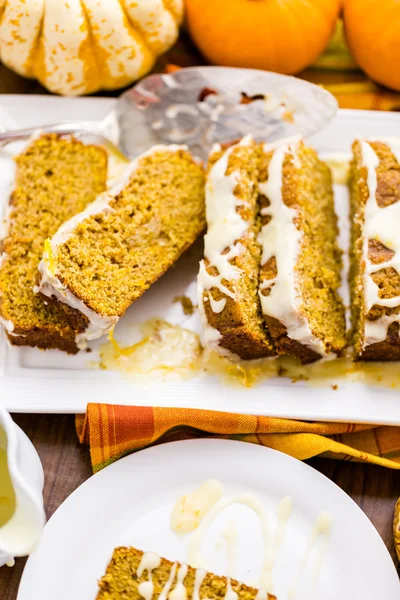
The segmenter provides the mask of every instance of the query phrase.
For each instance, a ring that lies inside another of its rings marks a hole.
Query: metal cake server
[[[270,142],[295,135],[306,137],[322,129],[337,113],[337,103],[334,97],[321,87],[293,77],[257,70],[222,67],[194,67],[180,70],[172,74],[157,74],[148,76],[119,97],[113,110],[100,122],[79,122],[61,123],[20,130],[8,130],[0,134],[0,147],[14,141],[28,138],[38,130],[63,134],[72,134],[85,139],[90,138],[103,144],[113,153],[120,153],[129,158],[133,158],[156,144],[186,144],[195,155],[205,160],[214,142],[226,143],[250,134],[257,140]]]

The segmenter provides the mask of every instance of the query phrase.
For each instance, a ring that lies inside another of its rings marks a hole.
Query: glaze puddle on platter
[[[195,333],[178,325],[173,325],[161,319],[152,319],[137,326],[132,335],[134,342],[128,345],[121,345],[114,334],[100,346],[100,360],[87,362],[94,368],[117,371],[125,378],[147,383],[151,374],[151,380],[191,379],[200,376],[215,376],[225,384],[238,386],[251,387],[277,377],[285,378],[293,382],[305,382],[311,386],[331,386],[336,390],[341,383],[355,382],[395,389],[400,388],[400,371],[397,363],[371,362],[354,362],[349,358],[321,361],[306,365],[302,365],[295,359],[288,357],[232,362],[214,352],[203,351],[199,336]]]

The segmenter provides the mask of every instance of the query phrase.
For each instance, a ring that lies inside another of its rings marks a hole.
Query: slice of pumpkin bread
[[[64,224],[47,244],[39,269],[41,274],[40,293],[50,297],[54,297],[85,315],[88,320],[88,326],[79,338],[81,342],[99,337],[112,328],[130,305],[134,302],[164,273],[175,263],[183,252],[195,241],[205,228],[204,205],[204,169],[195,162],[185,147],[173,146],[156,146],[132,162],[121,181],[108,192],[103,194],[83,212]]]
[[[383,361],[400,360],[400,138],[384,138],[380,140],[356,140],[353,145],[353,157],[350,174],[351,220],[352,232],[350,254],[350,284],[352,311],[352,337],[355,359]]]
[[[177,562],[173,563],[152,552],[143,552],[131,547],[119,547],[114,550],[112,558],[103,577],[99,581],[99,590],[96,600],[134,600],[168,598],[172,600],[178,600],[184,598],[188,600],[219,600],[234,597],[238,600],[276,600],[275,596],[263,591],[245,585],[227,577],[215,575],[201,568],[196,569]]]
[[[71,309],[67,310],[58,303],[50,303],[34,293],[33,289],[37,281],[39,262],[42,258],[44,241],[55,233],[61,224],[75,214],[81,211],[106,188],[107,168],[107,153],[103,148],[91,145],[86,145],[72,137],[62,138],[56,135],[43,135],[31,143],[16,159],[16,179],[10,202],[6,236],[1,245],[0,290],[0,319],[5,327],[10,342],[14,345],[36,346],[40,348],[57,348],[72,353],[77,352],[76,337],[86,326],[87,321],[84,316]]]
[[[224,151],[218,147],[210,155],[206,189],[206,210],[208,229],[204,242],[204,259],[201,263],[198,278],[198,290],[199,304],[204,326],[204,343],[221,354],[244,359],[252,359],[275,355],[274,347],[267,333],[261,312],[260,299],[258,294],[261,248],[258,238],[260,227],[257,201],[258,197],[257,184],[259,173],[261,148],[248,137]]]
[[[288,354],[296,356],[303,362],[309,362],[324,357],[332,358],[342,353],[346,345],[345,310],[338,292],[341,282],[341,252],[337,244],[338,227],[335,213],[331,174],[328,166],[320,160],[314,150],[305,146],[301,140],[294,140],[288,143],[265,145],[261,160],[259,184],[259,196],[262,225],[260,237],[262,252],[260,284],[260,299],[265,320],[279,354]]]

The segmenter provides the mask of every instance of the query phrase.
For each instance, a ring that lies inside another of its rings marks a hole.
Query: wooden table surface
[[[82,483],[92,475],[88,448],[80,445],[76,437],[73,416],[57,415],[14,415],[15,420],[27,434],[34,444],[38,452],[44,468],[45,478],[44,495],[46,512],[48,519],[63,501]],[[362,509],[372,522],[382,537],[400,573],[394,547],[392,526],[394,507],[397,499],[400,495],[400,476],[398,472],[371,465],[315,458],[307,462],[340,486]],[[25,80],[0,65],[0,93],[47,93],[38,83]],[[17,559],[15,566],[11,568],[4,567],[0,569],[0,600],[16,600],[18,587],[26,559]]]

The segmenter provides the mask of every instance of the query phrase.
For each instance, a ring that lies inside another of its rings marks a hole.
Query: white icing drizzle
[[[219,501],[222,496],[223,490],[221,483],[219,481],[210,479],[206,481],[194,491],[186,495],[181,496],[176,502],[171,513],[170,526],[173,531],[179,535],[184,535],[193,531],[197,528],[207,512]]]
[[[264,545],[260,582],[260,588],[255,596],[255,600],[268,600],[268,592],[272,592],[272,572],[275,566],[276,559],[285,537],[287,525],[293,511],[293,500],[289,497],[284,497],[279,503],[276,511],[277,523],[271,540],[269,529],[267,511],[261,502],[254,496],[250,494],[241,494],[228,498],[222,498],[216,503],[206,509],[206,513],[200,525],[189,538],[188,555],[188,561],[196,570],[192,598],[196,600],[200,600],[200,589],[206,574],[205,560],[201,553],[201,548],[205,537],[214,520],[226,509],[234,504],[241,504],[247,506],[259,517]],[[324,511],[319,514],[314,523],[300,564],[290,589],[288,598],[293,598],[296,593],[299,582],[308,563],[312,552],[315,557],[312,573],[312,582],[314,587],[318,580],[326,550],[329,542],[332,525],[332,518],[328,512]],[[229,520],[219,540],[220,545],[224,538],[228,552],[228,575],[225,596],[225,600],[238,600],[238,594],[232,589],[231,578],[235,569],[235,547],[237,543],[236,522]],[[174,590],[168,595],[168,600],[186,600],[186,593],[179,584],[183,584],[188,569],[179,570],[177,583]],[[252,582],[253,587],[258,587],[258,582]],[[218,483],[214,480],[209,480],[206,484],[211,482]],[[205,484],[194,492],[199,492]],[[191,527],[188,532],[193,531]]]
[[[234,520],[229,520],[225,529],[222,533],[222,536],[225,541],[227,553],[228,563],[228,575],[233,576],[236,569],[236,545],[237,531],[236,524]]]
[[[167,600],[170,589],[174,581],[177,568],[177,563],[174,563],[171,569],[170,575],[169,578],[163,588],[158,598],[158,600]]]
[[[160,566],[161,562],[160,557],[156,554],[152,552],[147,552],[143,554],[137,573],[138,577],[141,577],[144,571],[147,570],[148,574],[148,581],[142,582],[139,584],[138,589],[139,594],[146,600],[151,600],[153,596],[154,589],[154,585],[152,579],[152,571]]]
[[[143,554],[137,573],[140,578],[146,569],[150,575],[153,570],[159,567],[161,563],[161,558],[155,553],[151,552],[147,552]]]
[[[252,143],[252,138],[248,136],[241,140],[238,144],[231,146],[213,166],[208,175],[205,194],[206,208],[206,214],[208,229],[204,239],[204,256],[209,262],[209,266],[217,267],[218,275],[210,275],[207,270],[205,262],[201,260],[198,278],[198,295],[200,310],[205,330],[204,343],[219,350],[218,343],[220,336],[213,331],[208,331],[208,324],[203,305],[205,292],[209,292],[213,288],[219,289],[224,295],[234,299],[235,295],[234,282],[240,278],[241,270],[229,262],[235,257],[240,255],[244,249],[238,240],[245,236],[248,229],[248,224],[235,209],[244,203],[234,195],[234,191],[240,179],[240,171],[226,175],[230,155],[240,145],[248,145]],[[222,312],[226,304],[225,298],[215,302],[210,293],[206,297],[210,303],[212,311],[216,313]],[[224,280],[233,282],[233,291],[227,288],[222,282]],[[222,253],[228,248],[228,253]],[[213,151],[218,148],[214,146]]]
[[[258,516],[261,526],[264,544],[264,553],[261,577],[261,588],[268,590],[267,586],[269,577],[268,556],[270,539],[267,513],[263,504],[255,497],[249,494],[241,494],[228,498],[219,500],[208,513],[205,517],[197,530],[193,533],[189,542],[188,554],[190,564],[195,567],[201,567],[206,568],[205,560],[201,553],[201,546],[205,535],[212,522],[229,506],[233,504],[242,504],[248,506]]]
[[[313,549],[320,535],[324,535],[325,539],[320,547],[313,574],[313,587],[316,584],[322,564],[324,555],[329,541],[332,525],[332,517],[327,511],[323,511],[317,518],[314,524],[304,553],[297,572],[288,593],[288,600],[293,599],[296,595],[303,572],[306,567]]]
[[[10,320],[3,318],[5,317],[0,316],[0,322],[6,330],[8,333],[12,333],[14,330],[14,323]]]
[[[203,296],[203,289],[199,282],[198,278],[197,294],[199,314],[203,326],[201,334],[202,342],[203,346],[212,349],[217,350],[220,355],[225,356],[232,361],[236,361],[240,358],[228,350],[220,346],[219,342],[222,337],[220,332],[209,324],[207,318],[205,310],[205,303],[210,302],[211,296]]]
[[[261,215],[271,217],[270,221],[262,227],[259,238],[262,248],[262,266],[275,255],[277,267],[277,276],[271,280],[264,279],[260,284],[260,300],[263,313],[279,320],[286,328],[288,337],[297,341],[326,358],[335,358],[334,354],[326,352],[324,344],[312,332],[306,317],[302,315],[299,308],[301,300],[298,290],[295,270],[303,234],[296,226],[294,220],[299,215],[296,209],[286,206],[282,198],[283,166],[286,153],[296,158],[297,141],[273,146],[274,151],[268,169],[268,181],[259,184],[259,190],[270,200],[270,206],[262,208]],[[266,289],[270,289],[269,296],[264,296],[261,292]],[[263,150],[267,152],[271,150],[271,146],[265,145]]]
[[[226,300],[227,299],[223,298],[217,301],[210,294],[209,299],[210,304],[213,312],[217,314],[222,312],[226,304]]]
[[[141,597],[142,597],[146,600],[152,600],[154,589],[154,585],[151,579],[150,581],[145,581],[140,583],[138,586],[138,591]]]
[[[48,252],[44,252],[43,258],[39,265],[39,271],[41,275],[41,283],[33,289],[35,293],[41,293],[49,297],[55,296],[60,301],[78,310],[88,318],[89,324],[85,331],[77,335],[76,340],[78,348],[83,349],[87,346],[87,342],[98,338],[112,330],[119,319],[119,316],[105,316],[98,313],[87,306],[84,301],[71,292],[58,278],[57,272],[53,272],[50,263]],[[125,187],[134,173],[139,167],[142,159],[157,152],[176,152],[180,150],[187,150],[187,146],[169,145],[157,145],[135,159],[129,164],[120,180],[107,191],[99,195],[97,199],[86,207],[83,211],[73,217],[61,226],[52,238],[50,243],[52,255],[56,257],[58,247],[66,242],[73,234],[77,226],[86,219],[95,215],[105,214],[114,210],[110,205],[110,201],[114,199]]]
[[[280,502],[278,506],[277,513],[278,522],[276,530],[274,535],[273,542],[273,549],[275,550],[279,549],[283,542],[286,530],[286,526],[289,519],[292,513],[293,507],[293,503],[292,498],[288,496],[283,498]]]
[[[168,596],[168,600],[187,600],[187,591],[185,585],[183,583],[188,571],[188,566],[184,564],[180,566],[178,573],[176,587],[170,592]]]
[[[182,564],[179,568],[177,576],[177,581],[175,587],[171,590],[172,585],[174,581],[178,563],[174,563],[171,568],[169,578],[158,597],[158,600],[187,600],[187,590],[184,584],[188,571],[188,565]],[[148,571],[148,580],[141,582],[138,586],[138,593],[146,600],[152,600],[154,593],[154,585],[152,579],[152,572],[160,566],[161,562],[161,558],[155,552],[147,552],[142,555],[141,561],[137,570],[137,575],[139,578],[143,575],[144,571]],[[205,569],[198,568],[195,572],[195,578],[192,596],[192,600],[200,600],[200,589],[205,577],[207,573]]]
[[[273,571],[279,551],[285,536],[287,523],[292,513],[293,503],[291,497],[285,497],[280,502],[277,509],[277,525],[272,539],[272,543],[269,549],[264,575],[264,584],[268,590],[272,590],[273,586]]]
[[[200,600],[200,589],[206,575],[206,570],[201,568],[197,568],[195,574],[195,579],[192,597],[192,600]]]
[[[374,305],[392,308],[400,306],[400,296],[387,299],[379,298],[379,288],[373,280],[371,275],[382,269],[393,267],[400,275],[400,201],[384,207],[379,207],[376,200],[377,182],[377,176],[376,169],[379,165],[379,158],[369,143],[364,140],[359,140],[362,154],[362,164],[367,170],[368,196],[364,211],[363,246],[363,259],[365,266],[363,277],[364,289],[364,306],[366,315]],[[373,321],[365,320],[363,347],[386,340],[389,325],[394,322],[400,322],[400,314],[383,315],[378,319]],[[375,265],[370,261],[368,255],[368,248],[369,240],[375,239],[394,252],[393,258]],[[400,165],[400,139],[392,138],[382,138],[381,141],[388,145]]]

